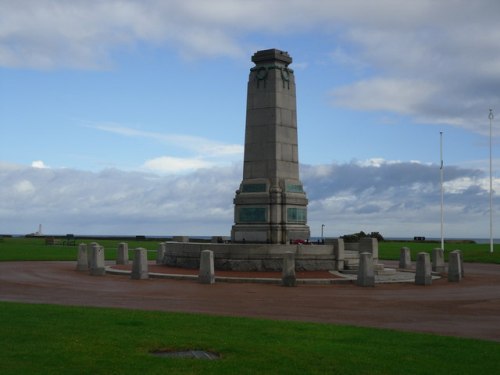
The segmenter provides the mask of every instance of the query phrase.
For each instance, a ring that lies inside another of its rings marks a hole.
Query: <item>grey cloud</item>
[[[41,169],[0,165],[0,179],[9,182],[0,186],[0,213],[1,233],[27,233],[36,229],[40,223],[48,233],[157,235],[178,234],[201,235],[228,235],[233,221],[233,209],[232,200],[241,180],[241,165],[201,170],[184,176],[160,176],[153,174],[107,170],[98,173],[66,169]],[[309,223],[314,234],[322,224],[326,225],[326,235],[339,235],[359,230],[376,230],[391,236],[436,235],[439,229],[439,205],[440,199],[439,170],[436,166],[413,163],[382,163],[378,166],[363,166],[353,162],[346,164],[334,164],[323,166],[302,166],[302,176],[309,199]],[[448,184],[467,177],[470,184],[463,189],[444,195],[449,236],[484,236],[488,215],[488,193],[477,180],[483,177],[479,170],[447,167],[445,175]],[[500,203],[499,198],[495,195],[495,204]]]

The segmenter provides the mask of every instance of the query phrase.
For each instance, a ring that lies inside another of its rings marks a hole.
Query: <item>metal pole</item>
[[[322,224],[321,229],[321,239],[323,243],[324,241],[324,233],[323,231],[325,226],[326,225]]]
[[[441,158],[440,167],[440,175],[441,197],[441,232],[440,230],[441,236],[441,249],[445,250],[444,249],[444,196],[443,181],[444,175],[443,177],[444,172],[443,151],[443,133],[441,130],[440,135],[440,160]]]
[[[493,191],[492,186],[492,120],[494,119],[493,110],[490,108],[489,113],[490,130],[489,145],[489,189],[490,189],[489,193],[490,215],[490,253],[493,253],[493,214],[492,195]]]

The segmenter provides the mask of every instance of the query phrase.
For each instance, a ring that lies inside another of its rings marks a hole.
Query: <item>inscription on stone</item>
[[[248,223],[249,222],[266,222],[266,208],[260,207],[247,207],[243,208],[239,208],[239,221],[242,222]]]

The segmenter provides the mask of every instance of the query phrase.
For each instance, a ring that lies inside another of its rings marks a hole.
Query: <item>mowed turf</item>
[[[25,304],[2,302],[0,306],[0,374],[133,374],[373,374],[500,374],[500,344],[494,342],[366,328],[310,323],[243,318],[116,309]],[[197,349],[220,353],[220,359],[214,361],[191,359],[176,359],[155,357],[149,353],[159,349]]]
[[[0,261],[17,261],[21,260],[40,261],[76,260],[77,254],[77,246],[49,245],[45,245],[44,238],[4,238],[0,243]],[[457,249],[463,250],[462,251],[465,262],[494,263],[500,264],[500,245],[495,245],[497,249],[492,253],[489,252],[489,244],[463,243],[451,243],[445,243],[445,261],[450,251]],[[424,251],[431,253],[433,248],[441,247],[439,243],[410,241],[404,242],[384,241],[379,243],[379,259],[394,260],[399,259],[400,249],[404,246],[410,248],[412,259],[416,260],[417,254]],[[107,260],[115,260],[118,244],[123,241],[116,240],[100,239],[95,240],[89,239],[77,240],[77,243],[89,243],[95,241],[105,248],[105,256]],[[148,258],[152,261],[155,257],[159,242],[151,240],[143,241],[132,240],[127,242],[130,250],[130,257],[132,257],[132,250],[136,248],[141,247],[148,249]]]

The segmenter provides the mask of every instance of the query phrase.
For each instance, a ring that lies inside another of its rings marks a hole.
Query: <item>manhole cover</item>
[[[168,358],[189,358],[209,360],[215,360],[220,358],[220,355],[217,353],[201,350],[156,350],[151,352],[151,354],[156,356]]]

